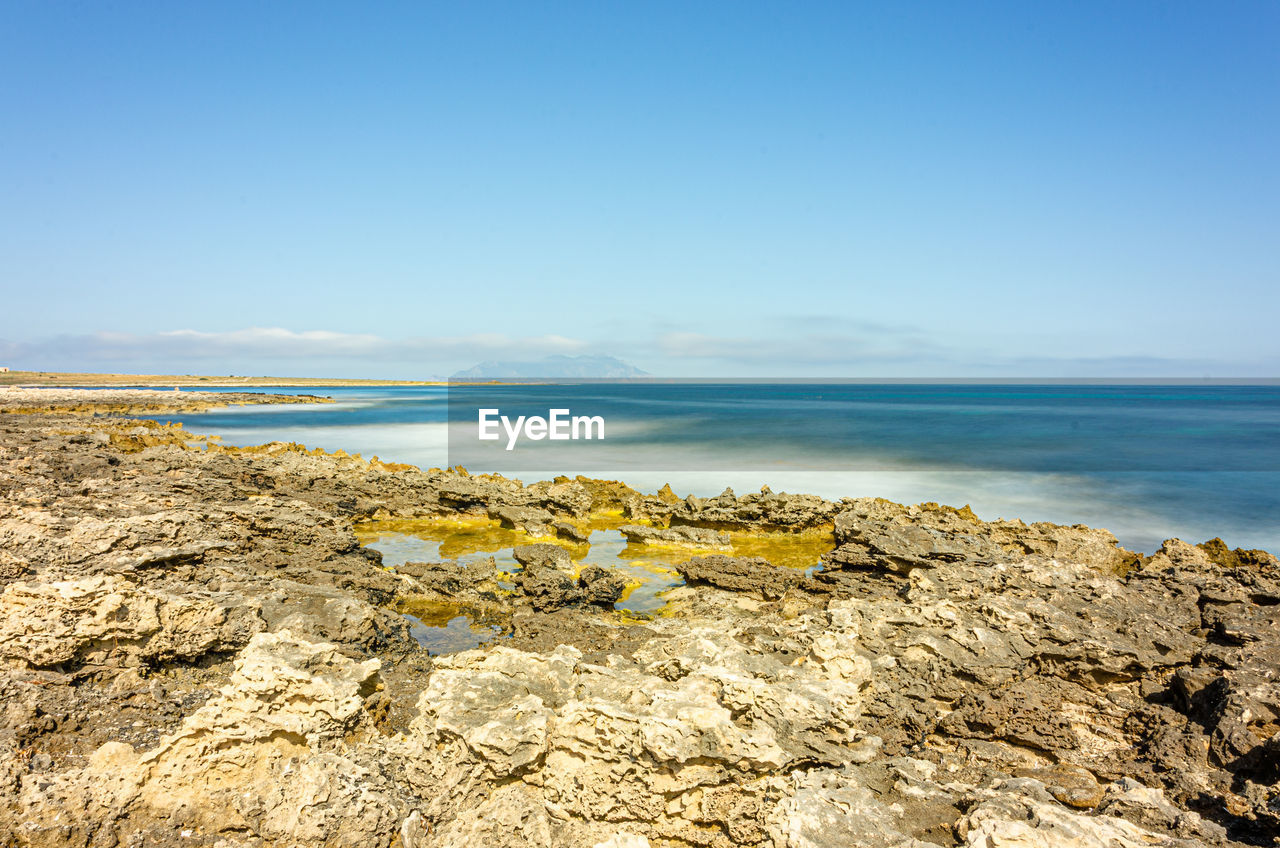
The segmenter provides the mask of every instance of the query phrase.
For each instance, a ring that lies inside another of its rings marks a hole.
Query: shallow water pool
[[[540,542],[558,544],[568,550],[576,570],[592,564],[618,572],[628,583],[614,609],[629,616],[644,619],[660,614],[667,602],[665,594],[685,583],[675,567],[695,556],[721,554],[740,556],[763,556],[776,565],[812,571],[820,567],[820,556],[833,547],[829,532],[807,532],[802,534],[730,532],[730,549],[632,544],[616,529],[617,517],[604,517],[580,527],[590,532],[587,542],[578,543],[556,538],[533,538],[522,531],[503,528],[497,522],[483,517],[457,517],[453,518],[376,521],[357,525],[356,536],[364,545],[382,553],[384,566],[394,568],[408,562],[482,562],[492,558],[500,571],[515,575],[522,567],[511,554],[515,546]],[[431,651],[443,653],[472,648],[495,637],[498,629],[491,623],[483,624],[452,606],[452,614],[441,620],[440,614],[415,615],[413,611],[401,610],[410,619],[415,638]]]

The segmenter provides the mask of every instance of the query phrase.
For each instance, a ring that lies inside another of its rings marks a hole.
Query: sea
[[[1219,536],[1232,547],[1280,549],[1280,389],[1277,385],[1115,385],[633,381],[526,385],[280,388],[254,386],[253,391],[325,395],[334,403],[242,406],[163,417],[236,446],[284,440],[429,468],[462,464],[473,473],[496,471],[531,481],[576,473],[619,480],[648,493],[668,483],[679,495],[715,496],[724,490],[810,493],[830,498],[873,496],[904,503],[934,502],[971,507],[981,519],[1004,518],[1106,527],[1128,549],[1151,554],[1169,537],[1196,542]],[[475,441],[477,407],[527,415],[557,407],[604,419],[604,440],[523,443],[507,452],[504,441],[479,445]]]

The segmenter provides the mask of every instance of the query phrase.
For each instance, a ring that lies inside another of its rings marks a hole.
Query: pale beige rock
[[[51,666],[72,661],[120,662],[194,656],[235,646],[264,625],[253,609],[224,594],[210,592],[174,594],[158,590],[140,588],[119,577],[101,575],[65,581],[9,583],[0,595],[0,657],[34,666]]]
[[[856,653],[857,631],[848,615],[833,621],[823,615],[821,625],[807,617],[763,635],[670,619],[654,625],[664,636],[637,652],[632,667],[587,664],[578,650],[564,645],[547,655],[500,647],[441,658],[419,703],[420,716],[409,739],[410,779],[423,791],[432,786],[439,796],[426,815],[456,821],[449,833],[477,834],[466,799],[483,797],[489,806],[501,796],[527,804],[529,786],[555,821],[643,821],[648,836],[672,835],[693,823],[725,826],[736,813],[732,804],[709,803],[705,792],[736,785],[744,776],[778,771],[797,761],[826,756],[866,761],[879,744],[858,731],[861,688],[871,676],[870,663]],[[779,642],[804,655],[807,662],[791,663],[774,654]],[[546,834],[538,816],[520,816],[533,840]],[[523,782],[519,795],[508,789],[513,778]]]
[[[958,832],[967,848],[1154,848],[1191,848],[1204,843],[1159,835],[1122,819],[1086,815],[1049,802],[1013,795],[998,795],[975,806],[959,823]]]
[[[606,840],[596,843],[592,848],[650,848],[650,842],[645,836],[622,832],[613,836]]]
[[[848,769],[821,769],[794,773],[788,779],[782,798],[770,813],[769,829],[777,848],[838,848],[855,845],[865,848],[937,848],[934,844],[919,841],[901,832],[910,822],[904,822],[904,810],[898,805],[885,804],[859,780],[856,772]]]
[[[59,823],[54,811],[72,806],[107,809],[112,817],[127,813],[158,817],[199,833],[246,832],[288,843],[357,847],[394,830],[400,819],[381,776],[351,759],[351,749],[333,745],[356,723],[366,697],[376,683],[379,661],[356,662],[342,655],[334,644],[305,642],[286,632],[257,634],[237,659],[235,673],[221,695],[189,717],[175,734],[144,754],[123,743],[108,743],[95,752],[85,770],[63,774],[51,788],[28,780],[23,798],[35,830],[56,834]]]

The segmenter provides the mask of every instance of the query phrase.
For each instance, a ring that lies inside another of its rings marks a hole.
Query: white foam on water
[[[271,441],[297,442],[306,446],[332,452],[340,449],[352,454],[358,453],[367,458],[377,455],[382,461],[412,464],[424,469],[445,466],[448,458],[447,424],[441,422],[415,423],[339,425],[302,425],[271,427],[225,427],[200,425],[200,432],[218,436],[224,444],[235,446],[259,445]]]

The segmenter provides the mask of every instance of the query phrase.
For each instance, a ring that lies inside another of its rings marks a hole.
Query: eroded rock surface
[[[724,548],[729,546],[729,538],[725,533],[705,528],[690,526],[654,527],[630,524],[617,528],[629,542],[643,544],[677,545],[701,548]]]
[[[679,573],[690,585],[707,585],[731,591],[757,594],[766,599],[775,600],[783,596],[787,590],[797,587],[802,582],[802,574],[794,569],[775,567],[766,559],[759,557],[735,557],[720,555],[692,557],[679,567]]]

